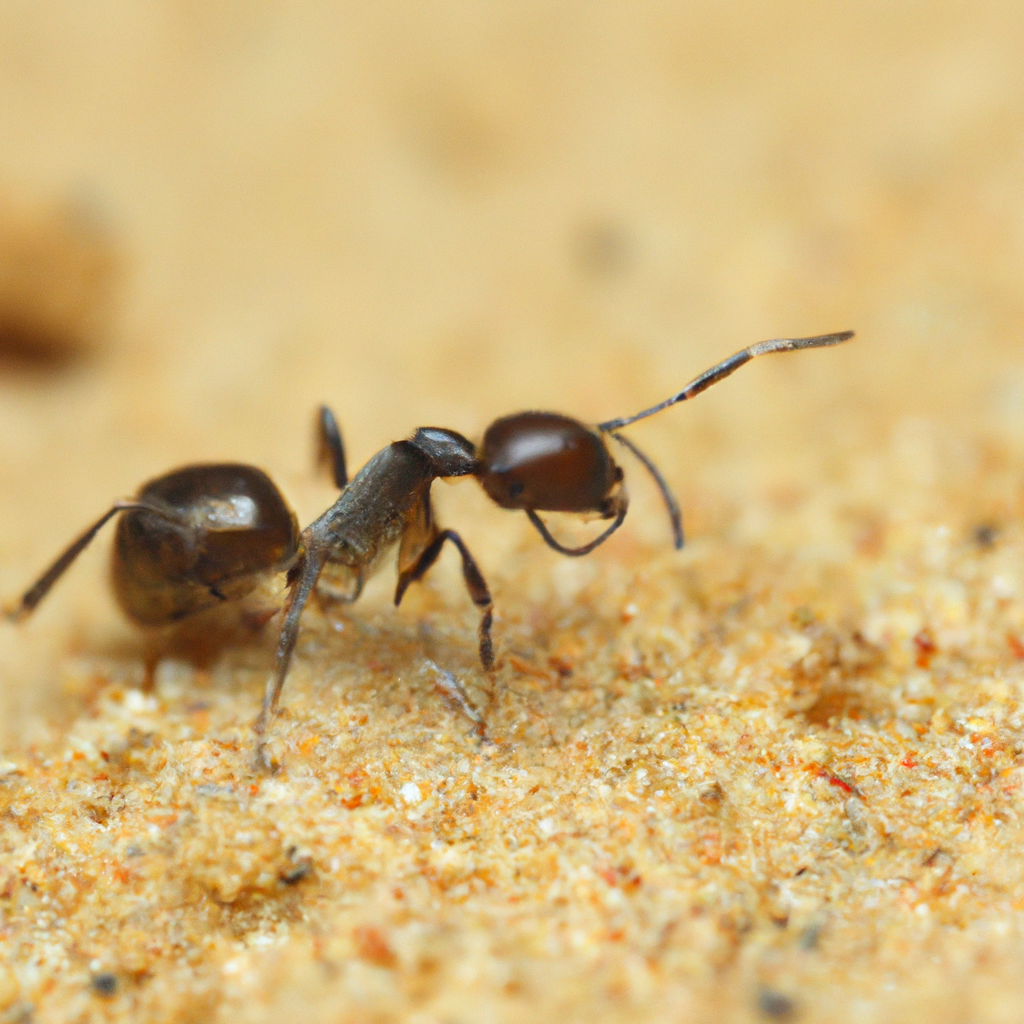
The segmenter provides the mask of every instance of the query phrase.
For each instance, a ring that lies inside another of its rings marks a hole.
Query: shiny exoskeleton
[[[321,451],[333,464],[336,484],[342,492],[335,504],[301,533],[298,557],[288,573],[289,591],[276,662],[255,727],[264,763],[263,738],[276,709],[298,636],[301,615],[312,592],[349,602],[358,598],[368,572],[386,550],[398,542],[398,580],[394,603],[399,604],[409,584],[423,577],[437,559],[446,540],[453,543],[461,556],[463,576],[471,598],[480,610],[479,655],[485,670],[493,668],[492,597],[475,561],[457,532],[439,529],[433,517],[429,492],[434,479],[474,475],[492,500],[502,508],[525,511],[545,542],[560,554],[584,556],[606,540],[622,523],[629,507],[621,469],[614,460],[606,440],[609,436],[634,455],[653,476],[668,509],[676,548],[684,543],[679,505],[655,464],[620,429],[697,395],[758,355],[840,344],[854,335],[852,331],[806,338],[770,340],[750,346],[709,369],[672,397],[635,415],[591,426],[556,413],[526,412],[501,418],[490,425],[479,448],[458,432],[443,428],[419,428],[410,439],[394,442],[373,457],[349,483],[341,438],[329,410],[321,409]],[[550,533],[539,512],[584,513],[612,521],[594,541],[577,547],[564,547]]]
[[[252,466],[240,464],[203,464],[184,467],[146,483],[134,499],[116,502],[66,550],[6,614],[14,622],[28,616],[108,520],[120,514],[112,556],[112,576],[116,597],[126,616],[143,625],[162,626],[252,592],[266,577],[284,571],[298,555],[297,520],[267,474]]]

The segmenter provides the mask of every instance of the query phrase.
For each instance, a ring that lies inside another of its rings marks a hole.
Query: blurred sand
[[[485,748],[437,692],[431,662],[457,673],[482,708],[489,690],[475,663],[475,620],[450,553],[396,614],[387,572],[343,618],[309,613],[274,744],[286,768],[271,780],[248,773],[249,735],[275,639],[201,663],[165,658],[151,692],[139,692],[148,642],[119,618],[105,581],[109,537],[96,543],[27,625],[0,631],[0,1020],[524,1020],[1019,1020],[1022,991],[1021,755],[1024,750],[1024,354],[1018,332],[1024,308],[1024,15],[1018,3],[528,4],[31,3],[0,0],[0,593],[13,596],[82,526],[146,479],[189,461],[245,460],[269,470],[307,523],[333,499],[312,466],[312,410],[326,400],[339,412],[353,466],[422,423],[478,435],[494,416],[533,406],[600,420],[652,405],[722,356],[759,339],[857,328],[848,347],[759,361],[695,403],[632,429],[680,494],[689,546],[677,555],[652,486],[627,462],[634,510],[620,534],[587,560],[562,560],[470,483],[434,488],[439,516],[463,534],[495,592],[500,669]]]

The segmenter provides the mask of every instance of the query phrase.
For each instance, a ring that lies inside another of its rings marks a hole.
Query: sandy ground
[[[571,561],[545,548],[523,516],[495,509],[472,481],[434,487],[437,514],[465,537],[495,593],[498,672],[489,680],[476,663],[475,618],[451,551],[395,612],[389,565],[357,606],[308,613],[272,742],[278,774],[253,772],[251,726],[272,660],[278,618],[256,638],[202,621],[177,636],[142,634],[120,616],[107,583],[110,537],[102,536],[28,623],[0,628],[0,1021],[637,1021],[1016,1021],[1024,1018],[1024,821],[1024,356],[1018,332],[1024,307],[1024,16],[1018,3],[776,4],[457,3],[0,3],[0,592],[13,598],[82,527],[145,480],[190,461],[251,461],[273,474],[305,525],[335,499],[313,464],[312,411],[325,400],[339,412],[353,466],[423,423],[478,436],[495,416],[535,407],[602,421],[655,403],[722,356],[759,339],[857,328],[843,348],[764,359],[698,400],[632,429],[680,495],[689,543],[675,553],[658,495],[639,467],[623,459],[634,507],[621,532],[590,557]],[[450,672],[487,719],[488,743],[440,689]]]

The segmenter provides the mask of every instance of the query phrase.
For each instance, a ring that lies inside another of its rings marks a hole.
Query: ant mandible
[[[545,542],[559,553],[580,557],[594,550],[622,525],[629,506],[621,469],[614,460],[605,437],[610,436],[638,459],[656,481],[669,513],[676,549],[684,544],[679,505],[656,465],[620,429],[700,394],[758,355],[836,345],[854,337],[851,331],[805,338],[764,340],[733,355],[701,374],[674,396],[639,413],[590,426],[562,414],[528,411],[500,418],[488,427],[479,448],[458,432],[444,428],[418,428],[410,439],[394,442],[374,456],[350,482],[347,478],[343,445],[333,417],[325,407],[320,410],[321,450],[333,462],[335,482],[342,492],[335,504],[301,533],[297,557],[288,572],[288,593],[276,661],[255,726],[259,760],[268,765],[264,736],[276,710],[298,636],[301,615],[312,592],[341,601],[355,601],[374,562],[395,543],[399,543],[396,606],[410,584],[422,578],[437,559],[446,541],[452,541],[460,554],[466,588],[481,613],[478,654],[485,670],[493,669],[492,598],[476,562],[458,533],[435,525],[430,502],[430,488],[434,479],[475,475],[490,498],[501,508],[524,511]],[[538,512],[590,513],[613,521],[598,537],[579,547],[564,547],[550,533]]]

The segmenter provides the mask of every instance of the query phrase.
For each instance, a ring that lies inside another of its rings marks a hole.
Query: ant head
[[[526,412],[495,420],[485,433],[476,474],[489,497],[502,508],[532,511],[592,512],[608,518],[618,509],[613,496],[624,475],[612,458],[600,432],[560,413]]]
[[[412,446],[429,460],[437,476],[442,477],[464,476],[477,472],[478,464],[476,449],[472,442],[459,433],[448,428],[418,428],[409,442]]]

